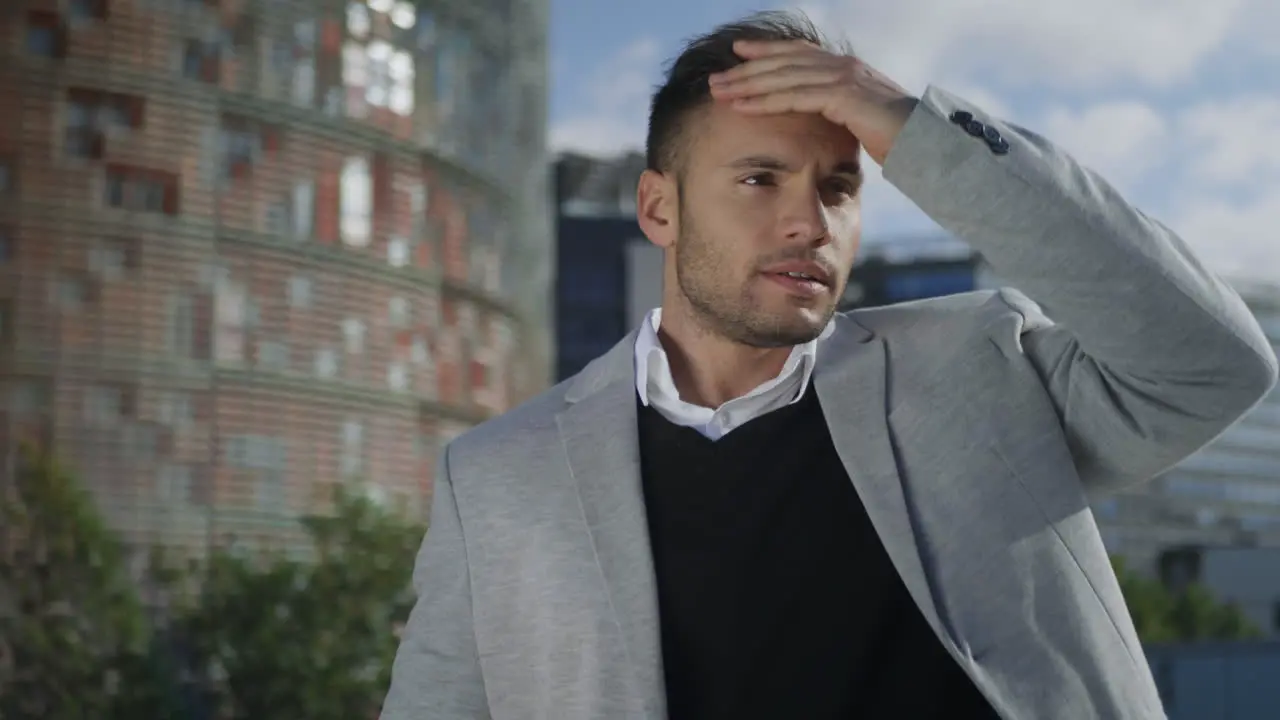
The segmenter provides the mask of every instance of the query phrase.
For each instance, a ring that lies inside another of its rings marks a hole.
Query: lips
[[[816,283],[829,288],[832,284],[831,274],[822,266],[813,262],[800,262],[796,261],[780,264],[766,268],[764,272],[769,275],[773,275],[799,282],[810,283]]]
[[[785,272],[770,272],[764,274],[764,277],[783,288],[792,296],[814,299],[825,295],[830,292],[829,286],[806,274]]]

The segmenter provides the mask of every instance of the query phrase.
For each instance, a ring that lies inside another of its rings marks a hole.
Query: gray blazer
[[[1276,383],[1276,357],[1238,294],[1209,272],[1174,233],[1129,205],[1108,184],[1041,137],[991,118],[953,95],[930,87],[885,161],[884,175],[945,229],[968,241],[1021,291],[980,292],[844,314],[820,350],[814,379],[836,447],[883,543],[915,601],[943,644],[1005,719],[1164,718],[1161,702],[1088,505],[1094,496],[1147,480],[1203,446],[1254,405]],[[665,715],[655,584],[638,470],[632,334],[577,376],[450,443],[436,479],[431,520],[413,578],[420,597],[406,627],[382,715],[383,720],[661,720]]]

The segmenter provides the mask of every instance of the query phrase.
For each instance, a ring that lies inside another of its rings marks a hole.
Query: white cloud
[[[1137,182],[1165,158],[1169,148],[1169,127],[1163,116],[1150,106],[1138,100],[1124,100],[1098,104],[1081,111],[1075,111],[1060,107],[1050,110],[1036,129],[1084,164],[1119,186]]]
[[[1221,197],[1201,199],[1188,203],[1186,207],[1172,216],[1170,225],[1193,245],[1211,267],[1229,276],[1280,282],[1280,183],[1276,183],[1248,200],[1235,202]]]
[[[930,82],[983,78],[985,84],[1082,89],[1117,86],[1132,82],[1164,88],[1189,77],[1238,28],[1242,17],[1271,0],[1077,0],[1071,3],[1042,0],[895,0],[814,0],[800,5],[825,27],[833,28],[849,36],[860,54],[916,91]]]
[[[820,26],[848,36],[861,56],[915,92],[934,82],[993,114],[1039,131],[1098,172],[1186,237],[1214,267],[1230,274],[1280,281],[1280,137],[1280,97],[1245,90],[1232,94],[1219,79],[1280,77],[1280,45],[1273,40],[1280,23],[1280,2],[1267,0],[1078,0],[1074,3],[1038,0],[803,0],[799,3]],[[658,42],[644,39],[628,46],[589,77],[583,105],[554,126],[553,145],[607,154],[642,145],[649,93],[660,69]],[[932,223],[872,169],[863,199],[868,239],[931,227]]]
[[[640,38],[623,48],[594,71],[583,90],[582,105],[573,109],[566,118],[552,126],[550,144],[552,151],[572,150],[597,155],[613,155],[623,150],[643,148],[647,120],[649,99],[660,70],[659,43],[651,38]]]
[[[1054,108],[1038,126],[1058,144],[1131,195],[1157,196],[1152,206],[1143,208],[1165,221],[1191,243],[1214,268],[1231,275],[1280,280],[1280,144],[1269,139],[1280,137],[1280,99],[1261,95],[1242,95],[1212,100],[1197,100],[1174,112],[1162,114],[1138,100],[1100,103],[1075,112]]]
[[[1222,185],[1248,188],[1268,179],[1280,180],[1280,97],[1255,95],[1238,97],[1224,101],[1203,103],[1187,111],[1181,119],[1179,136],[1185,144],[1184,150],[1193,154],[1195,161],[1190,167],[1200,181]]]

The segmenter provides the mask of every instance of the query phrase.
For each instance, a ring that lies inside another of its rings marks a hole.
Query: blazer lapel
[[[649,716],[664,717],[665,709],[661,662],[656,583],[640,476],[636,403],[632,355],[634,333],[584,371],[565,396],[570,405],[557,416],[559,430],[603,577],[607,586],[614,615],[622,631],[625,654]]]
[[[911,595],[926,619],[942,635],[947,637],[947,629],[940,621],[933,593],[923,566],[909,507],[906,502],[888,427],[886,393],[886,350],[883,342],[847,316],[837,316],[837,330],[819,350],[814,381],[835,447],[882,543]]]

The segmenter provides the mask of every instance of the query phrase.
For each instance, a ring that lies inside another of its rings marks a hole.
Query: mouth
[[[793,294],[808,297],[817,297],[830,291],[831,287],[830,275],[820,266],[814,263],[790,263],[784,266],[780,266],[766,270],[763,274],[769,279],[785,288]]]

